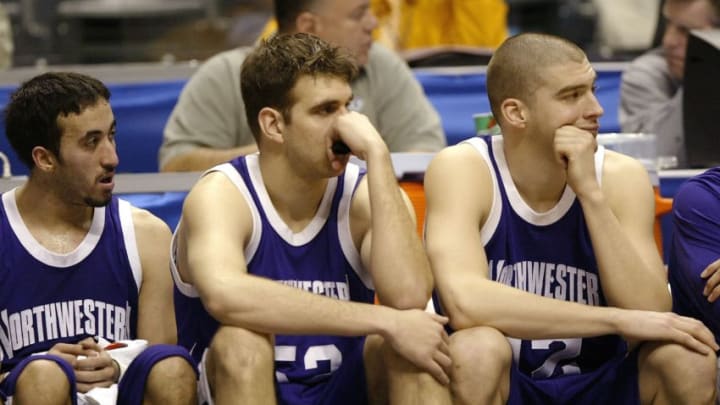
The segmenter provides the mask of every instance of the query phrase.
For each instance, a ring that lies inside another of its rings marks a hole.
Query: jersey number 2
[[[534,350],[547,350],[558,344],[563,344],[564,348],[556,351],[546,358],[543,364],[532,372],[533,379],[546,378],[552,376],[559,362],[576,358],[580,355],[581,351],[582,339],[575,338],[573,339],[537,340],[532,340],[531,347]],[[566,375],[573,374],[580,374],[580,369],[576,363],[569,363],[561,366],[562,374]]]

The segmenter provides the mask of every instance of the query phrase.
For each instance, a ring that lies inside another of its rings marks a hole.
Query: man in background
[[[662,39],[662,46],[652,50],[636,59],[622,75],[619,121],[623,132],[643,132],[657,134],[657,152],[659,157],[675,157],[679,167],[685,167],[687,163],[684,140],[683,119],[683,93],[682,84],[689,31],[713,28],[718,26],[720,12],[717,0],[666,0],[662,12],[665,22],[665,30]]]
[[[332,0],[276,0],[275,5],[275,16],[278,22],[279,33],[308,33],[347,49],[361,68],[360,74],[352,81],[353,99],[349,108],[366,115],[377,129],[391,152],[433,152],[445,147],[445,139],[439,116],[425,96],[421,87],[404,61],[391,51],[373,43],[372,32],[378,23],[370,8],[369,0],[336,1]],[[240,91],[241,64],[252,48],[239,48],[219,54],[204,63],[183,90],[164,130],[164,137],[159,154],[159,166],[162,171],[200,171],[238,156],[255,152],[257,148],[245,115],[245,108]]]

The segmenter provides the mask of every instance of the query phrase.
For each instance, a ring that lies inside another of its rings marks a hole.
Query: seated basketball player
[[[603,112],[594,94],[596,74],[581,49],[562,38],[537,34],[522,34],[507,40],[494,54],[487,71],[488,93],[492,110],[502,129],[502,136],[477,138],[446,149],[434,158],[425,176],[428,209],[426,242],[439,294],[438,306],[449,316],[451,328],[452,386],[458,404],[629,404],[633,403],[710,404],[715,399],[715,352],[719,348],[709,330],[696,320],[672,314],[666,274],[653,240],[653,193],[647,173],[639,162],[597,145],[598,121]]]
[[[102,83],[90,77],[73,73],[46,73],[29,80],[13,93],[5,112],[6,134],[18,157],[31,169],[27,183],[1,195],[0,209],[0,403],[31,404],[73,404],[86,395],[120,404],[195,404],[195,372],[186,350],[171,344],[176,340],[172,306],[172,281],[168,270],[170,231],[164,223],[147,212],[133,207],[112,195],[118,158],[115,144],[116,124],[109,102],[110,93]],[[107,343],[119,340],[128,346],[111,350]]]
[[[672,288],[673,310],[682,315],[689,316],[702,320],[714,334],[716,338],[720,337],[720,300],[720,224],[720,167],[714,167],[686,181],[678,190],[674,198],[672,215],[673,219],[673,232],[668,267],[670,284]]]
[[[450,363],[443,317],[423,311],[433,285],[428,261],[415,231],[411,205],[398,186],[387,146],[366,117],[346,109],[353,96],[349,83],[357,72],[352,60],[341,51],[306,33],[275,36],[255,49],[243,63],[241,85],[248,118],[260,151],[211,169],[195,185],[186,199],[180,224],[173,241],[177,293],[175,299],[179,341],[201,362],[200,399],[223,403],[264,404],[365,404],[369,385],[375,398],[396,404],[441,403],[449,400],[447,385]],[[332,146],[341,142],[367,165],[367,174],[348,162],[349,155]],[[375,292],[383,305],[372,305]]]

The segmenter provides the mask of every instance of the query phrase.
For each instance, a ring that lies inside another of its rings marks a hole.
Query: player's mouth
[[[106,174],[108,175],[104,175],[98,179],[98,182],[103,188],[112,190],[114,187],[114,174]]]

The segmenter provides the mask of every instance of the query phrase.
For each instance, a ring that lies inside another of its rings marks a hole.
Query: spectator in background
[[[306,32],[348,49],[362,68],[360,74],[352,83],[354,97],[349,108],[365,114],[379,131],[391,152],[436,151],[445,146],[445,139],[438,114],[426,98],[421,87],[404,61],[391,51],[372,42],[372,32],[378,23],[370,9],[369,0],[276,0],[275,13],[280,33]],[[255,152],[257,148],[248,124],[240,89],[241,64],[252,48],[238,48],[215,56],[202,65],[183,90],[164,130],[164,137],[159,154],[159,165],[162,171],[203,170],[238,156]]]
[[[508,8],[504,0],[371,0],[372,6],[382,24],[383,32],[398,51],[407,51],[412,49],[457,46],[479,47],[494,49],[508,36],[507,15]]]
[[[682,84],[688,35],[690,30],[718,27],[720,15],[712,0],[666,0],[662,10],[666,25],[662,41],[662,47],[654,49],[639,57],[627,68],[622,77],[619,119],[623,132],[643,132],[657,134],[657,156],[675,156],[680,167],[686,166],[686,158],[684,142],[682,102],[683,98]]]
[[[4,5],[0,3],[0,70],[9,69],[12,65],[14,47],[11,22]]]

